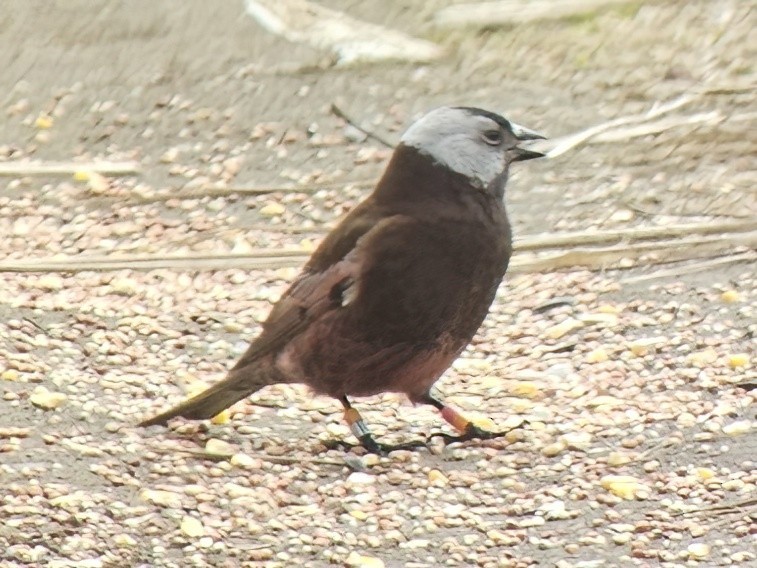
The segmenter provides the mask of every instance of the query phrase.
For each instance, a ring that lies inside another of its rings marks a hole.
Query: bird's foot
[[[434,438],[442,438],[445,445],[477,439],[486,440],[504,437],[512,432],[521,428],[527,422],[524,422],[517,426],[500,432],[494,432],[483,429],[469,421],[465,426],[461,434],[455,435],[439,432],[430,434],[426,442],[427,446]]]
[[[394,445],[382,444],[376,441],[358,411],[345,400],[345,409],[344,418],[354,436],[359,440],[359,445],[363,447],[367,452],[379,455],[386,455],[392,451],[401,450],[410,450],[425,446],[425,441],[420,441],[410,442]],[[351,449],[357,446],[349,444],[346,442],[339,442],[339,446],[346,449]]]
[[[427,447],[426,441],[420,440],[396,444],[385,444],[377,442],[371,435],[364,435],[359,437],[359,443],[355,444],[341,440],[335,440],[324,442],[327,449],[337,449],[345,451],[349,451],[355,448],[360,447],[364,448],[367,452],[381,456],[387,456],[391,451],[404,450],[413,450]]]
[[[511,432],[520,428],[528,422],[521,422],[519,425],[502,432],[492,432],[478,426],[455,409],[437,400],[429,395],[426,402],[433,405],[439,409],[443,418],[447,422],[460,432],[459,436],[439,432],[431,434],[427,440],[427,444],[434,438],[442,438],[445,445],[458,442],[462,442],[475,439],[487,440],[506,436]]]

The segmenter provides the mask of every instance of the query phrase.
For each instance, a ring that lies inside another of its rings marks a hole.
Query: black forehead
[[[458,107],[454,107],[454,108],[466,111],[470,114],[476,116],[482,116],[494,121],[498,124],[503,128],[509,131],[511,130],[511,126],[508,120],[501,116],[495,113],[476,107],[471,107],[462,106]]]

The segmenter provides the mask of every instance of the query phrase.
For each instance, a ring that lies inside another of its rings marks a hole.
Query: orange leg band
[[[362,420],[361,416],[358,411],[354,408],[347,408],[344,412],[344,419],[347,424],[351,426],[358,421]]]
[[[353,434],[359,439],[366,435],[371,435],[359,412],[354,408],[351,407],[344,410],[344,420],[349,426]]]
[[[472,423],[461,414],[453,408],[449,406],[444,406],[440,411],[443,418],[446,421],[459,431],[465,433],[470,425]]]

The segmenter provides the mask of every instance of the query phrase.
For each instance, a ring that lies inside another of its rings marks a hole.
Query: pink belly
[[[416,400],[425,394],[457,357],[464,346],[456,345],[449,341],[440,341],[424,350],[415,349],[400,345],[378,350],[367,345],[347,340],[309,342],[305,334],[288,345],[276,358],[276,367],[292,381],[307,384],[317,393],[329,395],[338,398],[342,396],[368,396],[385,392],[403,392],[412,400]]]

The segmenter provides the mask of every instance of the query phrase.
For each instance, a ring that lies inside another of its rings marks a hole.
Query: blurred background
[[[515,173],[525,182],[512,186],[509,197],[518,234],[579,228],[754,215],[754,42],[749,39],[755,23],[752,1],[575,1],[573,11],[534,10],[550,2],[508,2],[504,21],[499,12],[451,11],[462,2],[323,2],[318,5],[333,12],[309,14],[301,2],[187,2],[9,0],[0,21],[3,127],[0,136],[0,160],[135,160],[141,175],[120,180],[91,203],[71,188],[57,188],[54,196],[80,197],[67,204],[86,214],[96,207],[101,221],[108,209],[102,200],[115,193],[133,215],[147,207],[134,202],[135,197],[176,196],[210,186],[340,186],[351,180],[371,186],[389,153],[383,145],[361,134],[332,112],[334,105],[361,126],[392,142],[419,113],[441,104],[476,105],[491,109],[555,138],[624,117],[646,113],[656,105],[692,98],[660,118],[672,122],[645,131],[621,132],[613,139],[592,139],[561,156]],[[344,211],[340,204],[298,204],[298,195],[268,197],[295,201],[284,215],[286,222],[309,217],[321,224]],[[236,197],[221,210],[255,220],[259,208]],[[395,43],[397,32],[427,43],[400,47],[383,60],[382,43]],[[344,26],[356,36],[339,39],[343,29],[329,29],[336,15],[350,19]],[[286,22],[283,35],[271,33],[259,22]],[[357,196],[349,189],[327,195],[339,201]],[[114,236],[116,249],[134,236]]]

